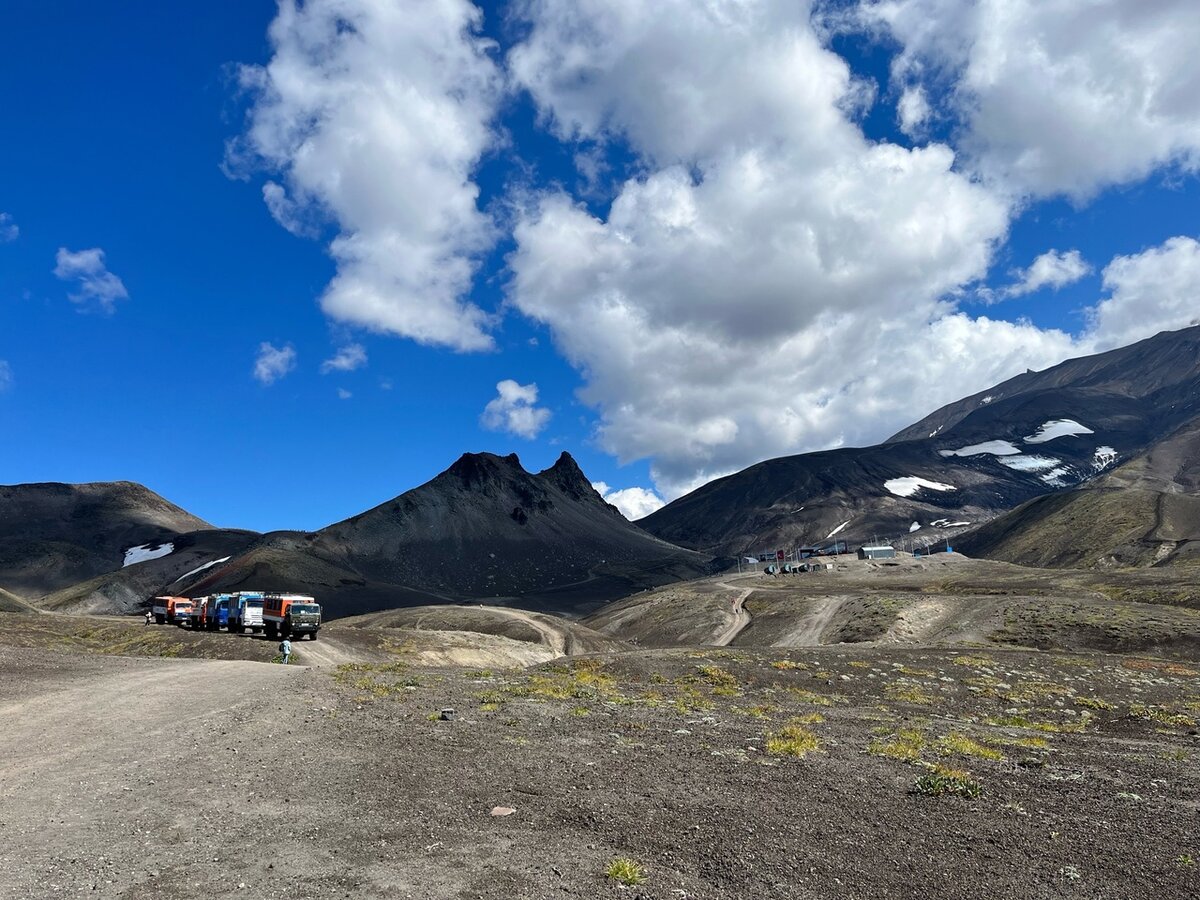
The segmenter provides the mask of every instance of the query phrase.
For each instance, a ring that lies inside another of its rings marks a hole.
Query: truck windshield
[[[319,606],[314,604],[294,604],[290,607],[290,611],[293,615],[298,614],[319,614],[320,610]]]
[[[260,599],[255,599],[253,600],[247,600],[244,604],[246,608],[254,608],[261,609],[263,606],[263,601]]]

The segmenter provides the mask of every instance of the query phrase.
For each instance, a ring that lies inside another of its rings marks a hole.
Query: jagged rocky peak
[[[582,499],[595,497],[599,498],[588,479],[572,456],[568,452],[564,451],[553,465],[539,474],[538,477],[549,481],[565,493],[577,499]]]
[[[451,465],[445,474],[456,478],[469,488],[481,486],[510,478],[515,474],[526,475],[517,454],[513,453],[503,457],[490,453],[465,453]]]

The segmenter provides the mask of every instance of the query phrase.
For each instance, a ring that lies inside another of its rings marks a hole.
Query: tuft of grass
[[[956,665],[972,668],[980,668],[992,666],[995,661],[990,657],[982,655],[961,655],[954,658],[952,662]]]
[[[921,686],[899,683],[893,683],[885,686],[884,693],[889,699],[921,705],[928,705],[934,703],[936,698]]]
[[[1003,754],[999,751],[984,745],[963,734],[953,732],[938,739],[936,747],[939,754],[946,755],[958,755],[976,757],[995,761],[1003,759]]]
[[[874,755],[908,761],[915,761],[919,759],[921,752],[925,747],[926,741],[924,733],[920,729],[903,728],[896,731],[889,739],[873,741],[868,747],[868,752]]]
[[[964,771],[935,766],[934,770],[918,777],[913,784],[913,793],[934,797],[950,795],[969,799],[977,799],[982,793],[982,785]]]
[[[797,720],[792,720],[779,731],[768,735],[766,745],[768,754],[776,756],[788,756],[801,758],[809,753],[819,749],[820,743],[816,735]]]
[[[870,668],[870,663],[860,660],[850,661],[849,665],[850,667],[862,669],[866,669]]]
[[[1173,712],[1170,708],[1160,705],[1130,704],[1129,716],[1143,719],[1172,727],[1192,727],[1197,723],[1194,719],[1184,714]]]
[[[835,701],[827,696],[821,695],[814,692],[799,688],[788,688],[787,690],[797,698],[801,702],[819,706],[828,707],[833,706]]]
[[[1076,696],[1073,702],[1077,706],[1095,710],[1112,710],[1116,709],[1116,705],[1100,698],[1092,697]]]
[[[783,671],[796,670],[806,670],[810,668],[808,664],[785,659],[776,661],[771,663],[772,668]]]
[[[643,867],[633,860],[627,857],[618,857],[611,861],[606,871],[606,877],[626,886],[635,886],[645,883],[648,877]]]

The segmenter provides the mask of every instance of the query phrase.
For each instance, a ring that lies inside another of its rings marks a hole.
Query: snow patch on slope
[[[939,454],[944,457],[956,456],[961,457],[966,457],[984,454],[988,454],[997,456],[1016,455],[1022,453],[1014,444],[1005,440],[993,440],[965,447],[955,450],[940,450]]]
[[[165,543],[151,549],[151,545],[141,545],[127,549],[124,554],[123,568],[147,561],[164,557],[174,551],[174,543]]]
[[[212,567],[228,561],[233,557],[228,556],[223,558],[212,561],[202,565],[188,572],[176,579],[173,583],[181,581],[208,569]]]
[[[1087,434],[1094,434],[1093,430],[1071,419],[1057,419],[1048,421],[1042,424],[1037,432],[1024,438],[1025,443],[1043,443],[1060,437]]]
[[[1037,472],[1052,469],[1060,464],[1061,460],[1051,457],[1032,455],[1019,455],[1002,458],[997,460],[1000,464],[1015,470],[1025,472]]]
[[[832,538],[846,528],[850,520],[847,520],[839,525],[828,534],[826,539]]]
[[[1116,450],[1110,446],[1100,446],[1094,451],[1093,460],[1093,465],[1096,471],[1101,471],[1110,466],[1116,461],[1118,454]]]
[[[914,521],[911,525],[909,529],[909,534],[914,533],[920,530],[922,526],[918,521]]]
[[[885,489],[896,496],[905,497],[911,497],[922,487],[937,491],[951,491],[956,490],[955,486],[948,484],[929,480],[915,476],[905,476],[887,480],[884,484]]]

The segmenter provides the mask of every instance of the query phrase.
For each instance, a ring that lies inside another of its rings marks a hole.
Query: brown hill
[[[206,523],[146,488],[131,482],[77,484],[46,483],[0,486],[0,584],[20,598],[35,598],[122,567],[131,548],[146,547],[151,550],[164,545],[182,533],[212,528]]]

